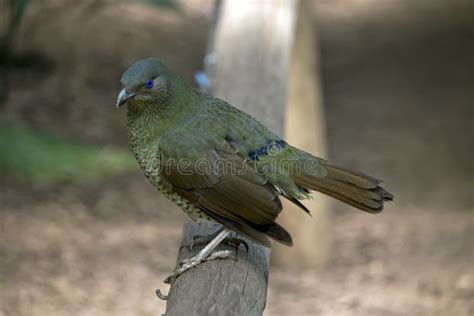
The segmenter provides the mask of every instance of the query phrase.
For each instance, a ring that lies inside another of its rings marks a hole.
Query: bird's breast
[[[158,146],[158,142],[148,142],[144,137],[134,134],[131,132],[129,136],[129,142],[134,155],[138,163],[144,174],[154,186],[158,188],[160,191],[165,188],[161,188],[162,184],[160,175],[161,171],[161,161]]]

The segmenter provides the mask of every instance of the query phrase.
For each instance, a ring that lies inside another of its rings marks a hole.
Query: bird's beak
[[[118,108],[125,104],[128,100],[134,96],[134,94],[128,94],[125,89],[122,89],[117,97],[116,108]]]

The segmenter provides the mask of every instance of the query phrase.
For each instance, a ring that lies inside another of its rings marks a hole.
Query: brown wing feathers
[[[229,170],[220,174],[211,174],[212,180],[194,179],[188,183],[185,178],[207,177],[207,175],[197,175],[181,174],[172,168],[167,169],[170,174],[163,175],[173,186],[175,191],[201,208],[207,215],[226,226],[231,228],[264,245],[270,245],[265,235],[286,245],[292,245],[291,235],[279,225],[275,223],[275,219],[282,209],[281,202],[275,189],[265,178],[248,165],[243,168],[244,161],[238,156],[231,156],[227,153],[218,153],[232,161],[231,166],[235,167],[246,172],[237,172]],[[210,184],[190,187],[189,183],[202,184]]]

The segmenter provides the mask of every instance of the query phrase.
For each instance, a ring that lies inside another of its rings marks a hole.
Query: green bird
[[[341,167],[290,145],[248,114],[220,99],[196,91],[174,74],[158,59],[151,58],[137,61],[121,77],[122,89],[117,100],[117,107],[127,104],[127,121],[130,144],[135,157],[147,178],[158,190],[182,209],[194,220],[208,220],[220,223],[224,227],[204,249],[194,257],[182,263],[176,274],[181,273],[211,257],[212,250],[233,231],[237,232],[266,247],[271,247],[269,238],[289,246],[293,245],[291,235],[275,221],[282,208],[280,198],[285,198],[299,206],[305,212],[310,213],[300,201],[310,197],[310,190],[318,191],[366,212],[377,213],[383,209],[384,201],[392,200],[394,196],[379,185],[381,181],[373,177]]]

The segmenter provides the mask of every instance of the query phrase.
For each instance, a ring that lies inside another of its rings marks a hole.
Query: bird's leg
[[[179,263],[179,267],[173,272],[173,274],[166,278],[164,282],[170,284],[181,274],[196,266],[205,261],[210,260],[228,258],[234,253],[228,250],[217,251],[211,255],[212,251],[230,234],[233,232],[229,228],[224,228],[197,254],[191,258],[183,260]]]
[[[188,243],[185,244],[180,247],[180,250],[184,248],[189,249],[187,250],[192,250],[194,247],[202,245],[206,245],[212,241],[224,228],[222,228],[216,231],[216,232],[209,235],[197,235],[193,236],[193,240]],[[228,244],[237,248],[242,244],[244,245],[247,251],[248,251],[249,247],[246,241],[240,238],[236,237],[227,237],[221,242]]]
[[[193,236],[193,240],[188,243],[184,244],[180,247],[180,251],[184,248],[188,250],[192,250],[194,247],[202,245],[206,245],[212,241],[224,228],[220,228],[215,232],[209,235],[197,235]]]
[[[224,239],[222,243],[224,243],[233,246],[238,250],[238,249],[240,245],[244,245],[245,248],[248,253],[249,247],[248,243],[244,240],[240,238],[236,237],[228,237]]]

